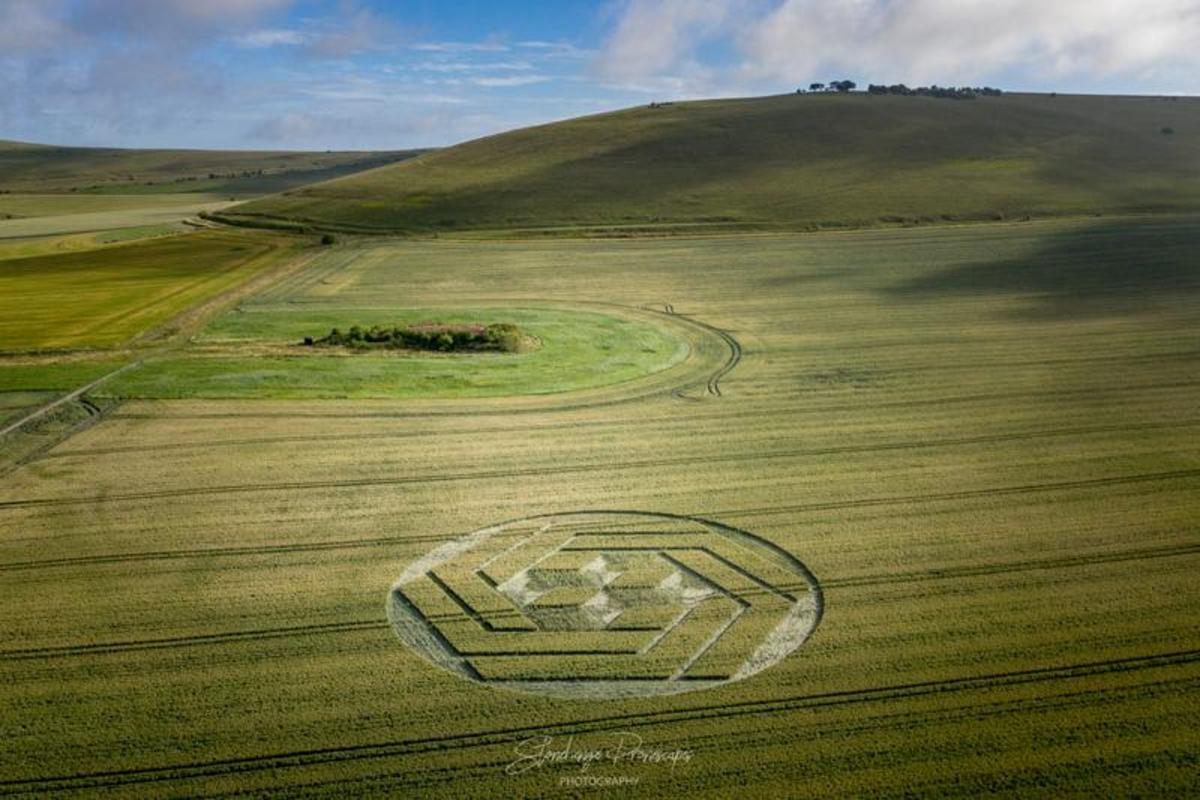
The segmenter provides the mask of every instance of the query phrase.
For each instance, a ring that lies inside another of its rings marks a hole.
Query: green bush
[[[455,351],[485,350],[507,352],[519,352],[525,337],[516,324],[498,323],[485,326],[475,325],[453,325],[441,323],[421,323],[417,325],[391,327],[376,325],[366,329],[354,324],[346,332],[334,327],[327,336],[319,338],[304,337],[305,345],[341,346],[357,349],[378,348],[406,348],[446,352]]]
[[[521,330],[515,325],[507,323],[490,324],[486,330],[486,337],[500,350],[506,352],[516,352],[521,348],[523,337]]]

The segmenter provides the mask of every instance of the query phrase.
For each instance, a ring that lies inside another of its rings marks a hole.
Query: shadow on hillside
[[[883,290],[893,297],[1004,294],[1028,300],[1016,315],[1032,318],[1061,318],[1140,314],[1174,301],[1193,302],[1200,291],[1200,219],[1111,223],[1096,223],[1047,236],[1043,247],[1028,256],[967,264],[931,272]]]

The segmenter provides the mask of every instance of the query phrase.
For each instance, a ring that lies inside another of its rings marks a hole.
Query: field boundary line
[[[0,430],[0,438],[19,429],[28,423],[36,420],[62,405],[77,399],[88,392],[120,374],[140,366],[144,363],[140,360],[123,365],[83,386],[78,388],[35,410]]]
[[[232,267],[230,271],[241,269],[259,259],[269,260],[280,255],[282,262],[274,266],[267,266],[263,272],[249,275],[243,280],[210,297],[204,298],[167,319],[137,334],[126,343],[131,346],[148,345],[153,346],[157,343],[168,350],[185,342],[198,331],[213,317],[244,298],[267,290],[277,283],[304,269],[322,253],[300,249],[291,257],[287,252],[288,248],[301,246],[298,241],[267,241],[261,252]]]

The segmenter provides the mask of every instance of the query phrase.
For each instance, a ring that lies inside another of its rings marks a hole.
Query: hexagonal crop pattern
[[[722,524],[683,516],[637,512],[581,512],[533,517],[483,529],[441,546],[407,568],[390,591],[387,613],[399,637],[426,660],[473,681],[542,694],[576,697],[609,697],[682,692],[744,679],[781,660],[806,640],[819,621],[823,604],[817,580],[798,560],[768,541]]]

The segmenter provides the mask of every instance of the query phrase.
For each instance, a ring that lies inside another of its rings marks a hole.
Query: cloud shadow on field
[[[894,298],[948,295],[1009,295],[1029,301],[1015,315],[1042,319],[1131,315],[1150,312],[1172,302],[1193,302],[1200,291],[1200,219],[1109,223],[1094,223],[1046,236],[1042,245],[1029,255],[959,265],[930,272],[882,290]]]

